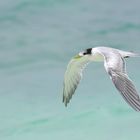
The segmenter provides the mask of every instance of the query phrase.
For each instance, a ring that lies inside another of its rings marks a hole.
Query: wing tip
[[[63,102],[65,106],[66,107],[67,107],[68,103],[65,99]]]
[[[73,89],[71,89],[71,91],[67,93],[68,92],[65,92],[64,88],[63,91],[63,100],[62,101],[65,105],[66,108],[67,106],[67,105],[70,101],[72,97],[75,92],[76,88],[76,87],[75,85]]]
[[[67,105],[69,102],[68,98],[66,98],[63,94],[63,98],[62,102],[64,103],[65,107],[67,107]]]

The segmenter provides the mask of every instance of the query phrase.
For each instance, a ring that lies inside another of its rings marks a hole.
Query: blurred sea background
[[[0,140],[88,140],[140,140],[140,114],[136,112],[125,102],[112,83],[105,71],[102,63],[91,63],[85,71],[83,79],[67,108],[65,108],[62,102],[62,92],[64,72],[69,61],[74,55],[87,48],[103,45],[125,50],[140,52],[140,0],[135,0],[131,1],[125,0],[103,0],[39,0],[1,0],[0,3],[0,113]],[[127,70],[130,77],[134,82],[140,93],[140,58],[127,59]]]

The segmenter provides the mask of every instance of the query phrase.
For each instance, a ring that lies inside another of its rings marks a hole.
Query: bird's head
[[[76,58],[77,59],[87,55],[91,55],[92,53],[92,48],[89,48],[81,52],[77,55],[73,58]]]
[[[91,55],[92,53],[92,48],[90,48],[86,49],[86,50],[79,53],[79,56]]]

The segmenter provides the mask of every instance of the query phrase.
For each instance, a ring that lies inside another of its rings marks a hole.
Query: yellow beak
[[[78,59],[82,57],[82,55],[81,57],[78,53],[78,55],[74,56],[74,59]]]

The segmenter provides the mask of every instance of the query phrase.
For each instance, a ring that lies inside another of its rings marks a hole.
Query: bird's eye
[[[84,55],[88,54],[84,52],[83,55]]]

